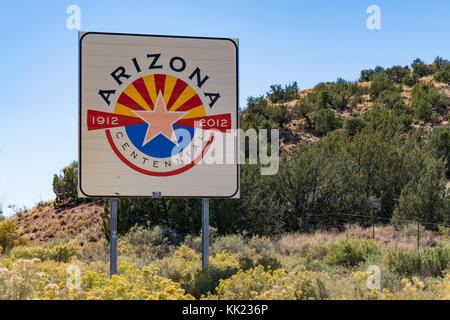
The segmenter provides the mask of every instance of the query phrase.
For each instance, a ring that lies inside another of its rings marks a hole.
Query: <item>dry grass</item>
[[[54,201],[50,201],[35,208],[12,218],[16,221],[19,233],[28,241],[32,243],[37,244],[51,240],[57,237],[66,235],[74,239],[79,243],[97,242],[101,236],[101,228],[102,224],[101,215],[104,211],[102,203],[94,202],[79,205],[62,209],[54,209]]]
[[[357,225],[347,225],[344,232],[317,232],[310,234],[289,234],[280,238],[278,242],[281,252],[288,254],[297,253],[304,255],[307,250],[311,247],[323,246],[327,246],[331,244],[347,238],[366,239],[373,239],[373,228],[363,228]],[[414,230],[408,231],[411,227],[400,230],[396,230],[392,225],[380,225],[375,227],[375,236],[374,240],[383,247],[387,248],[412,249],[417,247],[417,234]],[[438,233],[430,231],[426,231],[420,230],[420,244],[421,248],[428,247],[433,247],[441,241],[442,236]]]

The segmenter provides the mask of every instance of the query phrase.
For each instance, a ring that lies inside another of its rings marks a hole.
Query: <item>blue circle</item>
[[[178,142],[178,146],[176,145],[162,134],[159,134],[146,144],[142,146],[148,127],[148,123],[126,126],[125,127],[127,134],[130,140],[137,149],[148,156],[156,158],[168,158],[182,152],[191,142],[195,132],[195,128],[176,125],[172,126],[174,130],[176,138]]]

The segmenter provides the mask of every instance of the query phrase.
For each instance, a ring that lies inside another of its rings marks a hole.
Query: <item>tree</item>
[[[450,63],[447,63],[441,67],[438,71],[434,77],[435,80],[439,82],[446,83],[450,85]]]
[[[416,120],[422,120],[428,122],[434,122],[435,118],[434,110],[438,111],[440,109],[446,109],[446,103],[442,94],[439,93],[432,83],[419,83],[414,86],[411,91],[411,106],[414,111],[415,116]]]
[[[69,166],[65,167],[60,175],[54,175],[53,180],[53,191],[56,196],[55,205],[59,206],[68,202],[77,201],[78,197],[77,183],[78,173],[78,165],[77,161],[73,161]]]
[[[340,223],[332,213],[337,212],[358,212],[364,205],[364,197],[361,195],[359,181],[354,167],[355,163],[349,160],[346,153],[341,152],[341,136],[328,136],[315,146],[300,145],[288,156],[282,158],[279,174],[275,176],[276,182],[273,187],[273,191],[286,207],[286,231],[294,231],[298,230],[309,231],[316,226],[338,225]],[[324,218],[324,214],[330,214]]]
[[[270,88],[271,89],[267,94],[267,98],[268,98],[274,103],[280,103],[290,101],[298,98],[298,93],[299,89],[296,81],[291,84],[285,85],[284,90],[280,84],[271,85]]]
[[[360,81],[362,81],[366,82],[371,81],[373,74],[373,70],[371,69],[363,69],[365,70],[361,70],[360,79]]]
[[[443,66],[450,63],[449,62],[449,61],[439,56],[437,56],[434,60],[434,62],[433,62],[437,70],[438,70]]]
[[[413,74],[415,74],[419,77],[422,77],[433,73],[433,72],[432,68],[425,64],[421,59],[417,58],[412,62],[411,66],[413,69]]]
[[[379,73],[374,76],[369,91],[371,99],[373,100],[377,99],[381,92],[385,90],[393,90],[394,88],[393,83],[389,78],[386,73]]]
[[[394,83],[399,84],[403,82],[404,77],[410,73],[409,69],[407,66],[403,67],[399,66],[394,66],[390,68],[389,67],[386,71],[387,76],[388,74],[389,79],[393,81]]]
[[[450,177],[450,127],[436,127],[432,132],[430,136],[429,143],[430,148],[433,155],[436,159],[441,159],[446,162],[446,174],[449,179]]]
[[[401,219],[421,221],[432,224],[426,224],[425,227],[429,229],[436,229],[437,225],[431,225],[435,223],[440,223],[446,220],[450,214],[446,209],[446,181],[444,173],[444,167],[442,161],[428,157],[423,164],[423,168],[420,173],[409,182],[403,189],[400,196],[399,202],[394,211],[394,219]]]

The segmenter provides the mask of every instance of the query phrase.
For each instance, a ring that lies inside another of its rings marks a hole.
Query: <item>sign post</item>
[[[203,198],[202,201],[202,269],[204,270],[208,268],[209,262],[209,198]]]
[[[111,198],[110,201],[111,206],[110,223],[110,278],[113,275],[117,274],[117,198]]]

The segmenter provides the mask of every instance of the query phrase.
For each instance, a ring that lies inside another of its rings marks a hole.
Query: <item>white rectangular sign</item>
[[[80,34],[79,52],[80,66],[79,190],[80,196],[94,197],[98,196],[113,197],[121,196],[168,197],[235,197],[239,195],[238,106],[238,43],[235,39],[144,35],[87,32]]]

